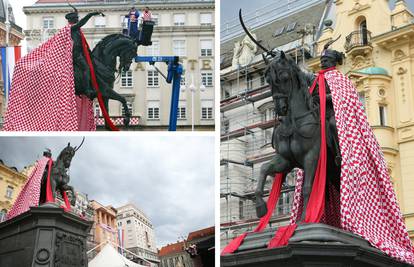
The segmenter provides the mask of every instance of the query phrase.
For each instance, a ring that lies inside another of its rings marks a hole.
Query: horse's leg
[[[114,100],[120,101],[122,105],[125,113],[124,121],[124,125],[127,126],[129,125],[131,115],[128,108],[127,103],[124,97],[119,94],[113,90],[108,90],[107,95],[108,98]]]
[[[275,154],[277,155],[270,161],[262,165],[260,170],[260,174],[257,185],[255,193],[256,199],[256,212],[258,217],[263,217],[267,212],[267,207],[265,202],[263,199],[263,195],[264,187],[267,176],[272,175],[274,176],[277,173],[288,173],[291,169],[291,165],[289,161],[284,158],[279,154]]]
[[[315,145],[306,155],[305,154],[303,168],[304,166],[304,174],[303,189],[302,187],[303,193],[303,209],[301,217],[302,222],[305,218],[306,210],[309,199],[312,189],[315,173],[317,167],[319,155],[319,144]]]
[[[76,203],[76,195],[73,187],[67,184],[66,184],[62,186],[62,190],[66,191],[70,191],[72,195],[70,202],[70,203],[73,207]],[[63,197],[63,194],[62,195]]]
[[[104,106],[106,111],[108,114],[109,116],[109,109],[108,111],[109,103],[109,99],[105,97],[103,97]],[[110,130],[110,128],[107,122],[106,121],[105,119],[105,128],[106,130]]]

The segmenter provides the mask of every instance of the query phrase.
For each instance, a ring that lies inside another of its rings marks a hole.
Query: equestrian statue
[[[123,34],[112,34],[105,37],[91,51],[81,29],[91,17],[105,14],[99,12],[92,12],[79,20],[78,10],[72,5],[73,11],[65,15],[68,25],[58,31],[55,35],[23,57],[16,63],[3,130],[9,131],[96,131],[94,108],[92,100],[97,99],[103,114],[106,129],[117,130],[109,116],[108,105],[109,100],[115,100],[121,102],[124,112],[124,126],[129,125],[131,115],[125,97],[113,90],[115,80],[124,72],[128,71],[133,60],[136,56],[138,44],[145,45]],[[146,39],[150,38],[147,31]]]
[[[79,146],[71,146],[70,143],[63,149],[55,160],[52,159],[52,154],[49,148],[43,152],[43,157],[37,160],[32,172],[28,176],[27,181],[23,188],[20,192],[13,206],[6,216],[10,219],[29,210],[30,208],[49,203],[56,203],[56,199],[60,196],[64,203],[62,207],[66,211],[71,211],[71,206],[75,206],[76,202],[76,194],[74,188],[69,185],[70,177],[68,172],[73,158],[75,154],[80,148],[84,142],[84,137]]]
[[[276,153],[270,161],[262,165],[255,193],[256,199],[256,212],[261,221],[252,232],[261,232],[267,227],[278,201],[286,174],[294,170],[296,174],[295,189],[289,225],[278,228],[273,236],[267,244],[268,249],[288,245],[290,237],[294,234],[298,224],[308,223],[324,223],[358,235],[389,256],[405,263],[414,264],[413,248],[405,226],[402,217],[381,148],[368,122],[363,105],[360,100],[355,87],[349,79],[335,68],[343,63],[344,54],[328,48],[340,37],[325,44],[320,59],[321,70],[316,75],[301,69],[284,51],[270,50],[261,45],[246,28],[243,22],[240,9],[239,16],[242,27],[251,40],[266,53],[262,54],[267,67],[265,74],[269,85],[278,121],[273,131],[272,144]],[[236,252],[248,232],[233,239],[222,251],[222,255]],[[267,202],[262,199],[265,182],[268,176],[275,176]]]

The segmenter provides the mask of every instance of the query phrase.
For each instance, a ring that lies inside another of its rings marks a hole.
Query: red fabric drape
[[[98,84],[96,78],[92,61],[90,56],[89,49],[86,39],[81,30],[81,36],[83,51],[91,73],[92,84],[97,93],[97,96],[99,104],[106,122],[109,126],[112,131],[119,131],[119,129],[113,124],[105,107],[102,96],[101,92],[100,92]]]
[[[53,161],[51,158],[48,161],[48,174],[46,184],[46,199],[45,201],[46,203],[51,202],[55,202],[55,199],[54,199],[51,187],[51,172]],[[65,202],[65,206],[61,206],[65,211],[69,211],[71,210],[71,206],[66,193],[67,192],[63,191],[61,192],[64,202]]]
[[[275,177],[269,197],[267,203],[267,214],[261,218],[259,223],[255,229],[251,232],[260,232],[264,230],[268,224],[279,198],[283,180],[284,175],[279,173],[275,175]],[[242,243],[244,239],[248,233],[244,233],[234,239],[225,247],[221,253],[221,255],[224,255],[232,253],[237,250]]]

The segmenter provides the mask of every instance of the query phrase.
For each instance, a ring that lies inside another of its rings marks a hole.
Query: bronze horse
[[[63,198],[63,192],[70,191],[70,201],[71,205],[75,205],[76,201],[76,195],[73,187],[69,185],[70,177],[68,173],[67,173],[71,163],[71,161],[77,150],[83,145],[84,138],[79,146],[75,147],[70,146],[70,143],[62,150],[56,160],[52,162],[52,166],[50,176],[50,183],[52,194],[55,199],[59,190]],[[47,164],[42,178],[41,186],[40,203],[44,203],[46,199],[47,181],[48,174],[49,170],[49,166]],[[50,152],[45,152],[44,155],[50,158],[52,156]]]
[[[296,63],[281,51],[268,66],[266,72],[267,81],[270,85],[276,113],[280,118],[280,124],[274,128],[272,144],[277,153],[271,161],[263,164],[260,171],[260,175],[255,193],[256,197],[256,211],[259,218],[263,216],[267,213],[267,208],[263,198],[263,194],[264,186],[267,176],[273,176],[277,173],[288,173],[294,168],[298,167],[304,170],[304,176],[303,193],[304,197],[303,210],[305,212],[311,191],[320,151],[320,123],[318,98],[313,97],[309,92],[309,88],[315,77],[304,72],[298,67]],[[340,173],[340,162],[334,160],[338,153],[336,143],[337,138],[336,125],[332,127],[333,109],[332,103],[327,103],[327,113],[326,111],[327,127],[327,185],[330,181],[339,191]],[[302,212],[302,221],[306,213]]]
[[[110,99],[121,102],[125,114],[124,121],[125,126],[129,125],[131,114],[128,108],[126,100],[123,96],[113,90],[113,86],[116,79],[115,75],[116,71],[120,75],[122,71],[128,71],[133,60],[137,54],[137,46],[131,38],[121,34],[111,34],[102,39],[95,47],[92,51],[91,56],[98,85],[104,102],[105,108],[108,112],[108,103]],[[78,74],[75,68],[75,90],[78,95],[82,94],[86,95],[92,99],[96,97],[96,93],[91,96],[86,90],[84,83],[85,76],[82,73],[82,69]],[[117,58],[119,58],[119,65],[117,68]],[[107,124],[105,122],[106,128],[108,128]],[[91,84],[91,81],[87,82]]]

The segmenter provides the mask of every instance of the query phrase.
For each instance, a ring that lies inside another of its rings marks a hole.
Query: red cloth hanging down
[[[261,218],[259,223],[255,229],[251,232],[260,232],[264,230],[268,224],[279,198],[283,180],[284,175],[279,173],[275,175],[275,176],[271,191],[267,203],[267,214]],[[232,253],[238,249],[241,244],[248,233],[244,233],[234,239],[225,247],[221,253],[221,255],[224,255]]]
[[[46,198],[45,203],[53,203],[55,202],[55,198],[53,196],[51,185],[51,171],[53,162],[54,161],[50,158],[48,162],[48,173],[46,187]],[[66,193],[64,190],[63,192],[61,192],[63,200],[64,200],[65,204],[65,206],[61,206],[61,208],[65,208],[63,209],[67,212],[71,210],[71,206]]]
[[[97,82],[92,61],[90,55],[89,50],[90,52],[89,47],[85,37],[82,31],[79,29],[81,37],[83,50],[86,60],[90,69],[92,84],[97,93],[97,96],[99,104],[106,122],[109,126],[112,131],[119,131],[119,129],[113,124],[105,107],[103,100],[102,95],[99,89],[99,86]]]

